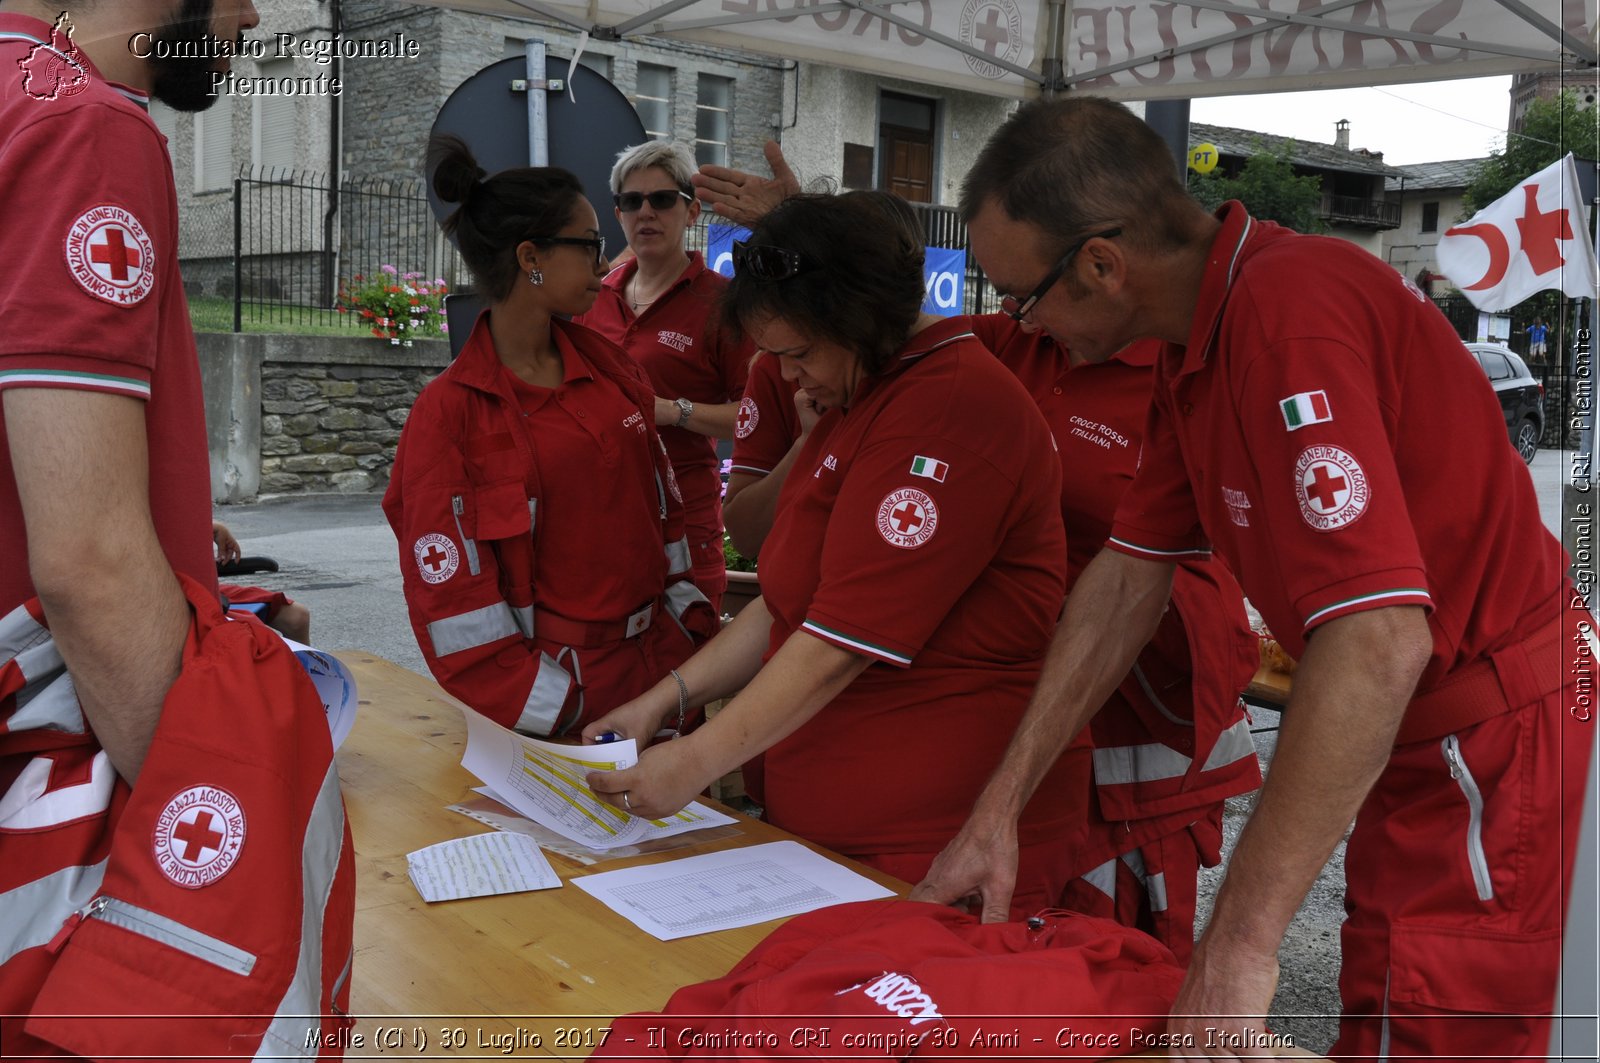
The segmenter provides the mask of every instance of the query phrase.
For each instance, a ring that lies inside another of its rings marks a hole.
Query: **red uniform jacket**
[[[575,624],[563,616],[535,617],[535,557],[540,535],[540,471],[519,402],[512,392],[490,339],[487,315],[481,317],[457,360],[420,395],[402,435],[382,508],[399,541],[405,596],[416,638],[435,679],[450,693],[501,724],[534,734],[558,734],[578,718],[582,685],[557,660],[534,644],[535,631],[563,631],[557,641],[585,644],[575,629],[596,629],[596,641],[604,641],[603,624]],[[594,528],[594,555],[562,562],[593,567],[633,564],[658,567],[663,580],[648,594],[698,641],[715,633],[719,619],[693,582],[681,500],[669,463],[653,427],[654,391],[642,371],[615,345],[583,327],[555,319],[551,328],[637,406],[655,466],[653,510],[658,516],[662,556],[633,561],[613,556],[603,527]],[[629,619],[624,607],[615,618],[618,639]],[[594,476],[595,469],[573,469],[571,475]]]
[[[134,789],[118,777],[88,727],[35,600],[0,619],[0,892],[0,1013],[34,1016],[5,1026],[0,1054],[73,1055],[96,1059],[341,1055],[335,1048],[348,1006],[354,903],[353,856],[325,714],[306,672],[279,637],[252,619],[225,618],[216,597],[181,576],[194,615],[179,676],[165,700],[157,732]]]

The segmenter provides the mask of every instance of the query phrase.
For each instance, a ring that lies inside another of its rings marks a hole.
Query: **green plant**
[[[727,571],[750,572],[755,572],[757,567],[756,561],[748,558],[741,554],[734,546],[728,536],[724,533],[724,547],[725,567]]]
[[[369,326],[373,335],[398,346],[411,346],[414,338],[446,335],[448,331],[442,303],[448,289],[445,280],[426,281],[423,274],[416,272],[400,273],[393,265],[385,264],[380,267],[380,274],[369,279],[357,273],[349,283],[341,281],[338,308],[340,313],[356,314]]]
[[[1289,156],[1290,147],[1286,142],[1275,148],[1258,139],[1255,143],[1256,154],[1247,159],[1236,175],[1228,176],[1220,169],[1204,176],[1189,178],[1189,191],[1210,211],[1227,201],[1237,199],[1258,219],[1271,220],[1303,233],[1321,233],[1326,227],[1320,215],[1321,179],[1313,174],[1297,175]]]

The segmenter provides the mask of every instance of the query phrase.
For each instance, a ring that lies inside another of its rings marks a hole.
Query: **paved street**
[[[276,558],[281,571],[240,580],[282,590],[311,608],[313,642],[321,648],[364,648],[426,675],[426,670],[406,618],[398,566],[398,550],[375,495],[285,497],[243,506],[218,507],[215,515],[231,527],[247,555],[264,555]],[[1330,1046],[1336,1029],[1338,930],[1342,917],[1342,845],[1295,920],[1280,956],[1283,968],[1272,1024],[1301,1047],[1320,1052]],[[1546,525],[1559,533],[1561,481],[1570,464],[1570,452],[1542,450],[1531,467]],[[1268,765],[1275,742],[1276,713],[1260,712],[1256,717],[1258,750]],[[1226,826],[1230,846],[1249,808],[1242,800],[1229,807]],[[1206,874],[1202,883],[1202,919],[1221,876],[1222,868]],[[1471,534],[1473,515],[1460,514],[1463,534]]]

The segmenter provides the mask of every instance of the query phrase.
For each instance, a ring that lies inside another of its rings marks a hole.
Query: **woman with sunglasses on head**
[[[735,275],[724,300],[723,325],[745,334],[826,410],[797,458],[761,556],[764,597],[746,607],[724,633],[664,681],[583,731],[590,741],[607,731],[644,742],[690,707],[741,691],[697,733],[646,748],[634,769],[589,775],[590,786],[618,807],[654,817],[678,810],[716,777],[765,750],[765,808],[771,822],[911,882],[917,881],[963,820],[1023,712],[1064,591],[1065,544],[1057,501],[1060,473],[1046,424],[1022,387],[959,322],[924,315],[921,238],[904,202],[882,192],[791,198],[758,222],[748,243],[734,246]],[[1050,905],[1064,883],[1069,806],[1083,782],[1057,771],[1022,815],[1023,862],[1016,910]]]
[[[614,210],[635,256],[611,270],[592,309],[575,319],[621,346],[647,373],[655,388],[654,421],[665,444],[683,495],[695,582],[717,608],[726,586],[722,540],[721,483],[715,439],[732,439],[751,349],[710,326],[726,279],[706,266],[700,253],[685,251],[685,234],[701,212],[689,181],[696,167],[690,150],[678,142],[650,141],[620,153],[611,175]]]
[[[383,507],[399,541],[406,599],[417,641],[436,679],[453,695],[501,724],[535,735],[565,734],[634,696],[693,653],[693,640],[715,632],[717,616],[691,581],[681,502],[653,422],[654,392],[641,369],[610,341],[564,319],[590,308],[608,268],[596,216],[575,176],[557,168],[516,168],[488,177],[458,138],[437,136],[429,145],[433,187],[443,201],[460,205],[445,221],[488,304],[455,361],[420,394],[403,429]]]

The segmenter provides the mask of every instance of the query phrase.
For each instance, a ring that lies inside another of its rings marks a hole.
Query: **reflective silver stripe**
[[[1160,742],[1093,750],[1093,761],[1096,783],[1103,785],[1117,785],[1177,778],[1187,775],[1192,759]],[[1242,719],[1220,734],[1202,769],[1208,771],[1228,765],[1255,753],[1247,721]]]
[[[530,522],[530,535],[535,531],[537,526],[536,521],[537,499],[533,498],[528,498],[528,507]]]
[[[667,493],[658,467],[655,477],[655,482],[658,494],[659,515],[659,519],[665,520],[668,512],[667,503]]]
[[[573,682],[572,677],[548,654],[539,652],[539,669],[522,711],[513,728],[518,731],[538,735],[550,735],[559,722],[561,710]]]
[[[511,607],[511,614],[513,622],[518,630],[526,638],[532,638],[534,634],[534,609],[532,605],[521,607]]]
[[[688,541],[686,537],[665,545],[665,553],[669,563],[669,576],[675,576],[689,571],[692,567],[692,563]]]
[[[1163,717],[1176,724],[1192,728],[1194,724],[1193,720],[1185,719],[1172,712],[1159,697],[1138,664],[1135,663],[1131,672],[1145,696]]]
[[[0,831],[25,831],[49,828],[70,823],[104,813],[109,807],[117,775],[104,750],[95,753],[90,763],[90,777],[84,781],[50,788],[51,777],[56,767],[55,761],[47,757],[33,757],[21,770],[0,799]]]
[[[483,646],[518,633],[519,629],[509,605],[502,600],[491,605],[429,623],[427,629],[435,655],[441,657],[454,653]]]
[[[100,887],[105,872],[105,860],[96,864],[69,866],[0,894],[0,966],[23,951],[47,944],[72,914],[86,905]]]
[[[1221,734],[1203,766],[1203,770],[1212,771],[1256,754],[1253,738],[1249,729],[1249,721],[1241,718]]]
[[[257,957],[251,953],[171,918],[112,897],[102,897],[97,902],[92,917],[168,946],[178,951],[242,976],[248,976],[254,968]]]
[[[709,601],[693,582],[688,580],[681,580],[667,586],[665,593],[669,613],[676,619],[681,619],[687,609],[697,603],[705,603],[709,608]]]
[[[1164,877],[1164,873],[1149,874],[1140,849],[1134,849],[1122,854],[1120,859],[1131,871],[1147,896],[1149,908],[1152,913],[1163,912],[1169,907]]]
[[[50,634],[47,628],[40,624],[24,606],[19,605],[0,618],[0,659],[16,659],[22,668],[25,678],[32,679],[38,674],[23,663],[28,651],[50,643]],[[58,653],[55,658],[55,666],[61,665]],[[47,666],[40,670],[48,670]]]
[[[1492,900],[1495,894],[1482,841],[1483,799],[1480,789],[1460,752],[1459,741],[1456,735],[1448,735],[1442,742],[1442,748],[1452,778],[1456,780],[1468,804],[1469,816],[1467,839],[1467,854],[1478,898],[1482,901]]]
[[[330,763],[307,822],[301,857],[302,919],[299,955],[295,973],[263,1037],[257,1060],[282,1059],[287,1046],[295,1057],[316,1058],[317,1053],[306,1046],[314,1039],[307,1035],[320,1028],[320,1017],[327,1013],[331,995],[325,998],[321,979],[324,957],[325,920],[328,904],[341,857],[345,834],[345,816],[335,763]]]
[[[75,686],[69,674],[64,671],[59,671],[46,682],[31,681],[16,697],[16,708],[8,722],[8,730],[15,733],[27,730],[53,729],[72,734],[85,733],[86,724],[77,696]]]
[[[1114,901],[1116,897],[1116,878],[1115,859],[1109,860],[1086,873],[1082,877],[1083,881],[1094,887]]]

